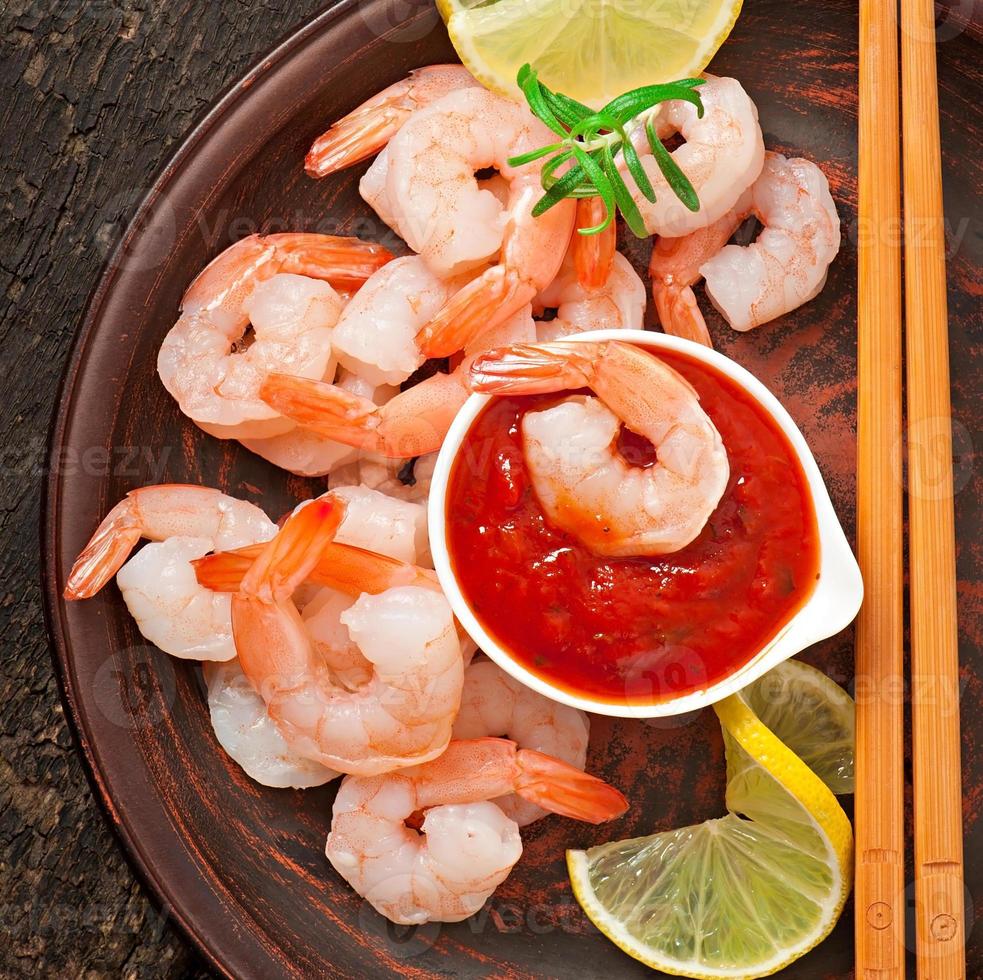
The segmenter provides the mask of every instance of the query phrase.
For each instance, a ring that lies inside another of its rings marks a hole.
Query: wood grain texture
[[[179,141],[219,93],[284,34],[323,5],[322,0],[208,0],[6,0],[0,6],[0,139],[0,196],[4,244],[0,267],[0,432],[3,436],[0,463],[0,635],[3,651],[0,684],[0,977],[205,977],[200,959],[174,926],[169,910],[154,906],[136,880],[93,797],[61,706],[44,631],[38,580],[38,520],[42,486],[51,471],[45,462],[48,424],[73,336],[99,272],[143,195]],[[141,477],[146,462],[119,456],[108,463],[92,455],[83,465],[122,467]]]
[[[304,3],[98,3],[37,4],[14,0],[2,12],[10,55],[1,62],[14,98],[5,107],[4,201],[13,230],[0,269],[4,290],[2,431],[11,454],[3,471],[3,706],[2,860],[4,923],[14,943],[0,947],[0,975],[185,976],[199,969],[166,924],[182,916],[154,913],[123,863],[88,796],[57,701],[41,627],[35,580],[37,499],[43,473],[43,432],[86,294],[111,243],[168,154],[218,90],[311,8]],[[331,887],[321,852],[330,793],[263,793],[214,756],[196,671],[141,647],[117,596],[109,596],[90,622],[88,638],[112,635],[127,652],[138,709],[152,713],[135,818],[156,817],[167,799],[172,853],[187,855],[186,873],[204,889],[226,862],[248,866],[225,893],[228,905],[249,910],[225,938],[232,944],[256,933],[309,974],[341,974],[277,928],[305,921],[304,905],[311,899],[316,942],[359,942],[369,949],[365,976],[610,976],[610,948],[571,904],[559,855],[571,829],[550,821],[528,836],[525,860],[476,921],[407,937],[362,914],[352,893]],[[787,320],[744,337],[731,332],[711,310],[707,316],[718,347],[750,368],[784,401],[811,443],[848,532],[854,518],[854,307],[856,212],[856,4],[840,0],[819,6],[747,0],[741,22],[714,67],[740,76],[759,105],[769,146],[814,157],[825,166],[845,226],[844,245],[822,296]],[[978,343],[981,245],[973,210],[980,174],[979,35],[959,29],[940,48],[940,73],[949,111],[943,116],[954,358],[954,409],[963,451],[956,507],[965,698],[981,701],[983,668],[983,549],[974,501],[983,496],[983,480],[965,450],[968,434],[979,444],[975,396],[983,371]],[[671,727],[596,721],[590,765],[631,790],[635,806],[623,832],[633,835],[720,815],[724,759],[712,714],[707,712]],[[95,429],[90,467],[106,445],[141,447],[141,433],[157,433],[145,456],[116,460],[89,510],[141,483],[193,474],[274,508],[322,487],[303,481],[272,481],[261,496],[248,456],[213,456],[212,444],[181,421],[153,381],[152,356],[128,353],[120,377],[131,378],[130,417]],[[963,730],[970,888],[983,896],[983,722],[969,716]],[[250,230],[248,220],[295,219],[275,181],[263,187],[263,208],[233,191],[201,216],[212,248]],[[849,977],[853,968],[850,909],[832,938],[794,967],[796,980]],[[804,655],[848,687],[852,683],[852,636],[847,632]],[[119,345],[131,344],[137,323],[161,331],[174,309],[147,310],[137,303],[114,324]],[[351,70],[341,87],[350,107],[382,83]],[[329,215],[350,184],[310,190],[304,200]],[[649,250],[622,235],[632,260],[644,270]],[[979,930],[970,933],[970,965],[983,972]],[[116,726],[113,739],[129,751],[139,736]],[[636,964],[618,956],[617,975],[642,975]],[[313,121],[285,151],[302,155]],[[110,18],[86,27],[90,7]],[[120,698],[116,677],[100,688]],[[52,11],[70,6],[76,13],[66,21]],[[399,75],[399,62],[390,55],[390,79]],[[106,797],[108,783],[95,780],[97,796]],[[265,841],[277,855],[255,856]],[[100,399],[114,400],[107,383]]]
[[[902,380],[902,315],[899,79],[897,0],[864,0],[860,5],[858,168],[857,514],[856,547],[866,592],[856,624],[856,677],[863,680],[863,696],[856,699],[855,892],[856,974],[862,980],[903,980],[905,968],[904,710],[897,692],[904,678],[903,619]]]
[[[930,679],[936,697],[912,699],[912,736],[914,805],[915,937],[918,980],[962,980],[966,975],[964,911],[962,787],[956,573],[945,232],[936,58],[935,8],[932,0],[901,0],[901,45],[907,405],[910,617],[910,671],[914,690]]]

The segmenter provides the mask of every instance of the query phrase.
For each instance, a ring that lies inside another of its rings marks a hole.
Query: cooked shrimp
[[[214,549],[232,549],[271,539],[277,527],[258,507],[210,488],[181,485],[159,485],[134,490],[110,511],[74,564],[63,593],[68,601],[94,596],[115,573],[124,600],[144,637],[173,656],[202,660],[229,660],[236,655],[231,633],[230,596],[216,594],[198,584],[192,562]],[[126,561],[142,537],[153,542]]]
[[[356,599],[364,594],[377,595],[397,586],[411,586],[441,592],[436,573],[431,569],[330,540],[324,544],[315,563],[307,571],[304,582],[340,591]],[[198,582],[206,588],[218,592],[238,592],[250,568],[263,553],[264,544],[246,546],[205,556],[193,562]]]
[[[293,250],[278,258],[278,247],[254,236],[228,248],[191,284],[183,300],[181,317],[165,337],[157,358],[157,370],[166,389],[176,398],[182,412],[203,428],[219,438],[261,438],[286,432],[294,426],[256,398],[256,388],[268,369],[291,368],[300,374],[321,378],[333,368],[330,331],[342,310],[342,300],[328,283],[309,276],[280,272]],[[252,325],[252,342],[247,344],[246,331]]]
[[[549,130],[522,107],[480,88],[458,90],[414,114],[387,146],[386,196],[400,233],[438,275],[446,277],[477,270],[488,261],[498,261],[458,291],[421,332],[418,343],[426,356],[448,356],[462,350],[483,328],[497,325],[527,304],[554,277],[569,242],[576,211],[575,201],[564,201],[540,217],[532,217],[532,207],[542,195],[538,164],[510,168],[508,158],[542,146],[551,139]],[[509,185],[508,204],[503,207],[494,189],[479,184],[475,171],[494,166]]]
[[[447,280],[437,276],[419,256],[407,256],[390,262],[373,275],[353,298],[337,320],[332,340],[335,353],[344,367],[373,384],[398,385],[411,376],[427,359],[415,340],[418,331],[433,317],[464,282],[464,278]]]
[[[605,206],[601,197],[588,197],[577,201],[576,227],[571,243],[574,259],[577,281],[586,290],[598,289],[603,286],[609,275],[616,250],[617,241],[616,222],[612,221],[604,231],[588,235],[580,234],[580,229],[588,229],[600,225],[605,219]]]
[[[345,514],[332,542],[327,545],[317,567],[293,597],[316,652],[335,678],[351,686],[371,678],[372,666],[351,639],[340,617],[364,591],[379,593],[399,583],[440,591],[434,571],[411,564],[428,551],[425,508],[417,503],[395,499],[365,486],[336,488],[322,498],[342,503]],[[245,574],[263,549],[262,545],[202,557],[193,563],[200,584],[216,592],[238,592]]]
[[[110,510],[74,563],[64,590],[64,597],[69,600],[89,598],[97,593],[121,567],[141,539],[159,542],[178,536],[208,539],[217,549],[227,549],[270,539],[276,527],[258,507],[211,488],[181,484],[163,484],[135,489]]]
[[[345,515],[334,537],[334,543],[368,551],[407,563],[417,563],[421,555],[427,553],[429,546],[428,540],[426,507],[419,503],[398,499],[366,486],[333,487],[327,496],[344,504]]]
[[[681,238],[660,237],[655,241],[649,265],[653,298],[660,322],[665,332],[712,347],[712,342],[703,316],[691,287],[702,277],[701,266],[721,250],[749,212],[750,190],[744,192],[733,209],[713,223]]]
[[[690,181],[699,199],[699,209],[693,213],[675,196],[649,148],[642,129],[635,133],[633,139],[656,195],[654,204],[644,197],[633,180],[627,181],[648,233],[678,238],[711,224],[731,209],[741,194],[760,174],[764,157],[764,146],[756,107],[739,82],[732,78],[707,75],[707,81],[698,90],[705,108],[701,119],[692,103],[680,101],[666,103],[659,117],[659,134],[680,133],[687,142],[672,151],[672,157]]]
[[[628,808],[624,796],[608,784],[560,761],[500,738],[452,742],[445,753],[433,762],[381,776],[345,778],[338,791],[325,851],[329,861],[345,880],[379,912],[395,923],[418,924],[430,921],[460,921],[477,911],[511,870],[523,851],[517,825],[489,800],[514,792],[553,812],[594,823],[614,819]],[[421,831],[407,827],[407,820],[423,810]]]
[[[293,429],[279,435],[264,439],[252,439],[244,438],[239,440],[244,447],[284,470],[304,477],[317,477],[335,473],[340,469],[357,461],[359,454],[357,450],[346,444],[321,436],[296,424]],[[398,393],[398,388],[386,385],[373,386],[345,369],[340,369],[334,383],[337,387],[354,395],[368,399],[378,406],[383,405]]]
[[[293,750],[332,769],[370,775],[432,759],[445,749],[459,704],[463,680],[463,661],[450,607],[438,589],[394,583],[373,595],[369,583],[359,583],[360,598],[341,617],[358,649],[373,666],[372,680],[352,691],[335,683],[327,666],[318,657],[291,596],[323,558],[345,513],[339,501],[321,498],[298,508],[249,568],[232,600],[233,633],[242,669],[266,703],[269,713]],[[337,587],[351,570],[332,565],[326,584]],[[372,575],[385,575],[391,560],[379,558]],[[364,563],[374,557],[352,548]]]
[[[320,178],[358,163],[382,150],[413,112],[460,88],[476,86],[479,82],[460,64],[442,64],[423,67],[410,72],[408,76],[383,90],[335,123],[314,142],[304,163],[309,176]]]
[[[247,237],[226,250],[199,275],[184,295],[181,317],[165,337],[158,356],[158,371],[165,387],[176,398],[182,411],[208,432],[222,438],[264,438],[280,434],[294,427],[256,397],[257,387],[270,369],[321,379],[333,372],[331,330],[342,310],[342,300],[329,283],[360,284],[392,256],[379,245],[311,233]],[[252,324],[251,343],[245,331]]]
[[[576,537],[597,554],[617,556],[659,554],[678,550],[692,541],[700,532],[722,496],[729,478],[729,462],[719,434],[689,383],[657,357],[633,345],[619,342],[559,342],[535,346],[515,346],[479,356],[470,369],[474,390],[498,394],[530,394],[588,387],[599,397],[573,396],[547,409],[527,412],[522,419],[523,451],[533,486],[550,522]],[[616,449],[621,425],[650,440],[657,452],[657,461],[647,469],[629,465]]]
[[[528,688],[490,661],[479,661],[471,664],[466,670],[461,705],[452,733],[452,739],[473,739],[489,736],[504,736],[514,741],[523,749],[533,749],[583,771],[586,762],[590,728],[589,717],[585,712],[556,702]],[[548,811],[515,793],[493,800],[520,827],[526,826],[546,815]]]
[[[615,252],[606,279],[597,287],[587,288],[582,285],[576,266],[576,254],[568,254],[556,278],[536,298],[534,308],[556,310],[554,319],[538,321],[536,326],[537,340],[542,343],[589,330],[610,329],[644,330],[643,320],[646,303],[646,292],[644,284],[630,263],[622,254]]]
[[[267,713],[266,705],[253,688],[236,660],[220,664],[206,663],[203,668],[211,723],[219,744],[250,778],[265,786],[303,788],[318,786],[338,777],[339,773],[301,756],[293,751]]]
[[[339,469],[333,475],[333,486],[356,485],[365,485],[396,498],[426,504],[438,453],[430,453],[412,460],[394,459],[371,453],[362,453],[358,460]]]
[[[391,458],[409,459],[431,453],[439,449],[454,418],[470,394],[467,371],[471,360],[479,352],[501,344],[534,340],[535,328],[531,315],[531,307],[527,305],[505,321],[484,331],[465,348],[465,360],[450,374],[438,373],[402,392],[382,406],[321,382],[272,373],[261,385],[260,394],[275,411],[324,437]]]
[[[787,159],[778,153],[767,153],[763,172],[751,189],[750,212],[756,215],[764,227],[755,242],[745,247],[734,244],[727,245],[700,267],[709,299],[734,329],[745,331],[783,315],[815,297],[824,286],[828,268],[840,247],[840,222],[825,175],[815,164],[802,158]]]

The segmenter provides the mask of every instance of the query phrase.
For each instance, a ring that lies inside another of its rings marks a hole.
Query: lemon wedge
[[[765,680],[714,705],[723,730],[727,759],[726,817],[679,829],[566,854],[575,897],[598,928],[629,955],[664,973],[694,978],[728,978],[750,980],[780,971],[823,940],[835,926],[850,890],[853,857],[852,826],[829,785],[767,726],[751,705],[756,702],[792,745],[802,739],[804,752],[818,759],[830,784],[842,789],[852,775],[852,746],[845,750],[852,724],[852,703],[843,690],[804,665],[784,666],[770,684],[787,698],[785,709],[767,695],[769,682]],[[840,753],[824,753],[819,743],[823,732],[836,732]],[[799,725],[794,712],[805,706],[804,724]]]
[[[741,0],[592,0],[436,0],[461,61],[482,84],[498,93],[521,99],[515,80],[519,68],[528,61],[548,86],[597,109],[618,95],[640,86],[690,77],[702,71],[731,31],[741,9]]]

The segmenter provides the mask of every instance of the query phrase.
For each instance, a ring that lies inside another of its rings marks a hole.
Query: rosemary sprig
[[[652,203],[656,200],[655,192],[627,131],[628,124],[641,117],[653,157],[671,189],[690,211],[698,210],[699,202],[694,188],[657,135],[651,120],[653,108],[664,101],[681,100],[693,103],[700,118],[705,110],[697,89],[705,79],[693,78],[642,87],[620,95],[597,111],[561,93],[553,92],[539,80],[536,71],[527,63],[518,72],[517,81],[533,113],[561,138],[556,142],[508,160],[511,167],[547,158],[540,173],[544,194],[532,211],[536,217],[566,198],[601,196],[607,213],[603,222],[591,228],[579,229],[581,234],[595,234],[607,229],[619,210],[634,234],[640,238],[647,237],[642,217],[618,166],[618,154],[622,155],[626,168],[643,196]]]

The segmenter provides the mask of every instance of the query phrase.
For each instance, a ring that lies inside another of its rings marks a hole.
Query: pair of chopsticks
[[[903,160],[899,154],[898,87],[898,0],[860,0],[859,266],[858,313],[858,553],[867,595],[857,623],[856,874],[857,980],[891,980],[904,977],[906,888],[904,855],[903,654],[902,312],[900,223],[903,173],[910,612],[910,655],[914,799],[915,947],[918,977],[927,980],[966,980],[965,956],[959,698],[945,254],[933,0],[900,0],[901,133]]]

